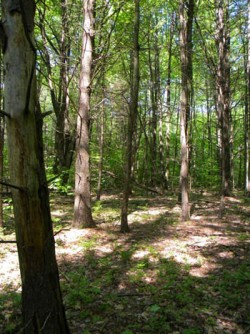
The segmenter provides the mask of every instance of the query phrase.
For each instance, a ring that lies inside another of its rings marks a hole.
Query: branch
[[[12,240],[8,240],[10,241],[0,239],[0,243],[17,243],[17,241]]]
[[[42,114],[42,118],[46,118],[45,117],[50,115],[54,112],[51,110],[48,111],[43,113]]]
[[[1,184],[8,187],[16,189],[22,191],[24,191],[24,188],[22,187],[17,186],[10,183],[6,182],[0,180],[0,184]]]
[[[10,114],[7,113],[1,110],[0,109],[0,114],[1,116],[5,116],[9,118],[11,118]]]
[[[162,196],[164,194],[156,190],[145,186],[140,184],[134,180],[132,182],[138,187],[144,189],[144,190],[152,192]]]

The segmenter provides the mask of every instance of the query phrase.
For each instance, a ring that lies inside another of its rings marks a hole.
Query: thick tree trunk
[[[74,217],[73,226],[78,227],[94,227],[95,223],[92,217],[91,202],[90,179],[89,145],[89,122],[90,102],[92,71],[93,48],[94,42],[94,14],[95,0],[84,0],[83,3],[84,17],[81,64],[81,72],[79,85],[80,87],[80,97],[77,121],[76,157],[75,172],[75,190],[74,213]]]
[[[131,189],[131,170],[133,158],[133,138],[136,127],[136,123],[138,110],[138,103],[139,81],[139,36],[140,14],[140,6],[139,4],[140,0],[134,0],[135,7],[134,28],[134,34],[133,55],[131,61],[131,83],[130,100],[128,122],[127,144],[126,153],[126,162],[124,174],[124,184],[122,205],[121,212],[121,232],[124,233],[129,232],[129,228],[127,216],[128,214],[128,202]]]
[[[229,54],[230,40],[228,24],[228,4],[226,0],[216,0],[216,13],[217,35],[217,45],[219,58],[217,72],[217,109],[219,124],[221,156],[220,155],[221,167],[221,194],[227,196],[231,194],[232,186],[231,157],[230,130],[231,117],[230,102],[230,75]]]
[[[181,98],[180,121],[180,130],[181,152],[180,188],[182,207],[182,221],[186,221],[190,219],[189,201],[188,194],[189,158],[188,145],[189,141],[188,130],[188,124],[190,116],[191,89],[192,85],[192,27],[194,11],[194,0],[189,0],[186,8],[185,1],[181,1],[180,8],[180,37],[181,59],[181,71],[182,75],[181,88]]]
[[[20,2],[3,0],[4,28],[8,41],[6,51],[4,55],[5,75],[5,110],[10,116],[7,120],[7,126],[9,161],[9,166],[11,181],[16,187],[12,189],[15,219],[16,235],[22,284],[22,305],[24,325],[22,332],[28,334],[41,333],[69,333],[65,317],[60,288],[58,270],[56,260],[48,191],[43,158],[42,133],[42,117],[38,112],[36,106],[35,50],[33,44],[33,38],[35,2],[31,0]]]

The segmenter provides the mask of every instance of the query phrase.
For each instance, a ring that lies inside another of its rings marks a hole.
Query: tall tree
[[[166,188],[169,188],[170,166],[170,132],[171,110],[171,84],[172,66],[173,44],[174,31],[176,18],[176,14],[174,13],[171,15],[170,24],[169,34],[168,49],[167,73],[166,87],[165,88],[163,105],[166,116],[166,143],[165,141],[166,149],[166,164],[164,176],[165,176],[165,184]]]
[[[75,146],[75,123],[70,125],[70,110],[69,81],[70,63],[71,41],[69,32],[70,20],[68,6],[69,8],[68,0],[61,0],[60,12],[61,26],[61,36],[56,38],[57,43],[53,42],[46,29],[45,21],[49,25],[46,20],[47,10],[47,6],[40,6],[39,11],[39,16],[38,25],[41,31],[42,43],[40,47],[40,53],[44,66],[42,66],[42,72],[48,82],[51,98],[51,100],[55,115],[55,141],[54,139],[55,156],[53,169],[55,174],[61,174],[61,179],[64,184],[68,182],[69,170],[72,163]],[[55,57],[58,58],[59,71],[58,78],[55,77],[53,62]]]
[[[192,85],[193,70],[192,67],[192,35],[194,11],[194,1],[190,0],[186,1],[182,0],[180,3],[180,41],[181,63],[181,96],[180,119],[180,130],[181,152],[180,186],[182,207],[182,221],[186,221],[190,219],[190,214],[188,192],[189,148],[188,149],[189,140],[188,127],[190,115],[190,108]]]
[[[2,4],[3,18],[3,27],[7,40],[4,56],[5,78],[4,104],[5,110],[8,114],[7,125],[9,164],[15,219],[16,236],[22,284],[23,332],[27,334],[40,333],[69,333],[64,311],[59,283],[59,278],[56,260],[52,223],[50,213],[48,188],[46,180],[43,156],[42,135],[42,118],[37,107],[36,76],[35,77],[36,52],[33,39],[35,7],[35,0],[19,1],[3,0]]]
[[[92,217],[91,202],[90,179],[89,144],[89,126],[90,100],[92,80],[93,53],[95,32],[94,27],[94,20],[95,0],[83,0],[84,23],[83,24],[82,50],[81,63],[81,70],[79,86],[80,88],[80,97],[77,121],[76,155],[75,174],[75,190],[74,213],[74,217],[73,226],[78,227],[94,227],[95,223]]]
[[[129,232],[129,228],[127,216],[128,216],[128,205],[129,197],[131,189],[131,173],[133,158],[133,140],[136,127],[137,116],[138,112],[138,104],[139,82],[139,38],[140,16],[140,0],[134,0],[135,9],[134,14],[133,44],[133,50],[131,60],[131,75],[130,98],[129,107],[128,124],[127,137],[126,158],[125,156],[126,161],[124,173],[124,184],[122,205],[121,212],[121,232],[124,233]]]
[[[218,53],[217,78],[217,109],[219,125],[219,129],[221,172],[221,192],[223,196],[230,195],[232,188],[231,156],[230,131],[231,116],[230,103],[230,66],[229,61],[230,39],[229,29],[228,0],[215,0],[216,8],[216,24],[217,32],[216,41]]]

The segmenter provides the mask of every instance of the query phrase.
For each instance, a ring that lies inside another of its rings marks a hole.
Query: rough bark
[[[121,211],[121,232],[124,233],[129,232],[129,228],[127,216],[128,214],[128,205],[129,197],[131,189],[131,170],[133,158],[133,138],[136,127],[136,123],[138,110],[138,103],[139,81],[139,36],[140,14],[140,7],[139,0],[134,0],[135,9],[134,24],[133,54],[131,60],[131,82],[130,99],[128,121],[127,143],[126,152],[126,161],[124,173],[124,182],[123,197]]]
[[[89,122],[91,86],[92,74],[93,49],[94,43],[94,14],[95,0],[84,0],[83,3],[84,16],[83,33],[82,46],[81,69],[80,80],[79,84],[80,88],[80,97],[77,121],[76,155],[75,174],[75,190],[74,213],[74,217],[73,226],[78,227],[94,227],[95,223],[92,217],[91,204],[90,179],[89,132]]]
[[[194,0],[189,0],[186,5],[185,1],[181,1],[180,8],[180,40],[181,62],[181,72],[182,76],[181,85],[181,96],[180,119],[180,131],[181,153],[180,187],[182,210],[182,221],[186,221],[190,219],[189,198],[188,194],[189,160],[188,144],[189,144],[188,124],[190,116],[191,89],[192,85],[192,29],[194,10]]]
[[[7,38],[7,47],[4,55],[5,77],[5,109],[11,115],[7,120],[7,126],[9,161],[11,183],[17,187],[12,189],[17,243],[22,285],[22,299],[23,325],[22,332],[27,334],[40,333],[69,333],[64,311],[59,283],[59,277],[55,254],[55,249],[49,203],[49,198],[43,157],[42,134],[42,117],[38,112],[36,106],[35,50],[33,40],[33,24],[35,9],[35,2],[31,0],[16,2],[6,0],[2,2],[4,21],[4,28]]]

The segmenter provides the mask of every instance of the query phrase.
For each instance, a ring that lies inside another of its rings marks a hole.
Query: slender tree
[[[55,156],[53,169],[55,174],[61,174],[61,179],[64,184],[67,183],[69,175],[69,170],[72,164],[74,150],[75,148],[75,124],[71,124],[69,115],[70,109],[69,82],[71,40],[69,32],[70,20],[68,6],[69,8],[68,0],[61,0],[60,16],[61,20],[61,37],[56,39],[58,44],[53,43],[46,30],[46,26],[42,23],[46,22],[46,6],[39,7],[39,18],[38,25],[41,31],[42,43],[40,48],[40,52],[44,66],[42,68],[42,72],[48,82],[51,98],[51,100],[55,115],[55,138],[54,142]],[[51,55],[51,44],[53,52],[58,56],[59,72],[58,80],[54,75],[53,62]]]
[[[166,164],[164,176],[165,176],[165,185],[167,189],[169,188],[170,174],[170,132],[171,110],[171,84],[172,66],[173,44],[174,30],[175,26],[176,16],[174,12],[171,16],[170,26],[169,33],[168,52],[167,71],[167,77],[165,90],[164,95],[163,107],[166,115],[166,138],[165,142],[166,148]]]
[[[189,143],[188,126],[190,115],[190,108],[192,85],[192,31],[194,11],[194,0],[190,0],[188,1],[181,1],[180,6],[180,40],[181,62],[181,97],[180,120],[180,130],[181,152],[180,186],[182,207],[182,221],[186,221],[190,219],[190,214],[188,192],[188,186],[189,152],[188,145]]]
[[[50,213],[48,188],[46,180],[43,156],[42,135],[42,118],[37,107],[36,79],[35,72],[36,52],[33,39],[35,4],[34,0],[18,1],[3,0],[2,4],[3,18],[3,27],[7,40],[4,56],[5,77],[4,92],[4,100],[5,112],[8,113],[7,126],[9,161],[9,166],[15,218],[16,236],[21,276],[22,286],[23,333],[27,334],[42,333],[70,333],[67,325],[60,291],[58,270],[56,260],[52,223]]]
[[[133,47],[133,51],[131,59],[131,76],[130,99],[129,107],[128,124],[127,140],[126,155],[126,161],[124,173],[124,184],[122,205],[121,212],[121,232],[124,233],[129,232],[129,228],[127,216],[128,214],[128,202],[131,189],[131,171],[133,159],[133,139],[136,127],[136,123],[138,110],[138,104],[139,82],[139,37],[140,15],[140,0],[134,0],[135,10],[134,14]]]
[[[90,101],[92,78],[92,71],[94,39],[95,32],[94,27],[94,20],[95,0],[83,0],[84,23],[83,24],[82,50],[81,63],[81,70],[79,86],[80,88],[80,97],[77,121],[76,155],[75,174],[75,190],[74,213],[74,217],[73,226],[78,227],[94,227],[95,223],[92,217],[91,204],[90,179],[89,147],[89,123]]]
[[[228,8],[228,0],[215,0],[216,8],[216,18],[217,32],[216,41],[218,53],[217,78],[217,108],[219,127],[219,142],[220,150],[221,172],[221,194],[226,196],[230,195],[232,188],[231,154],[230,133],[231,114],[230,105],[230,75],[229,54],[230,42]]]

